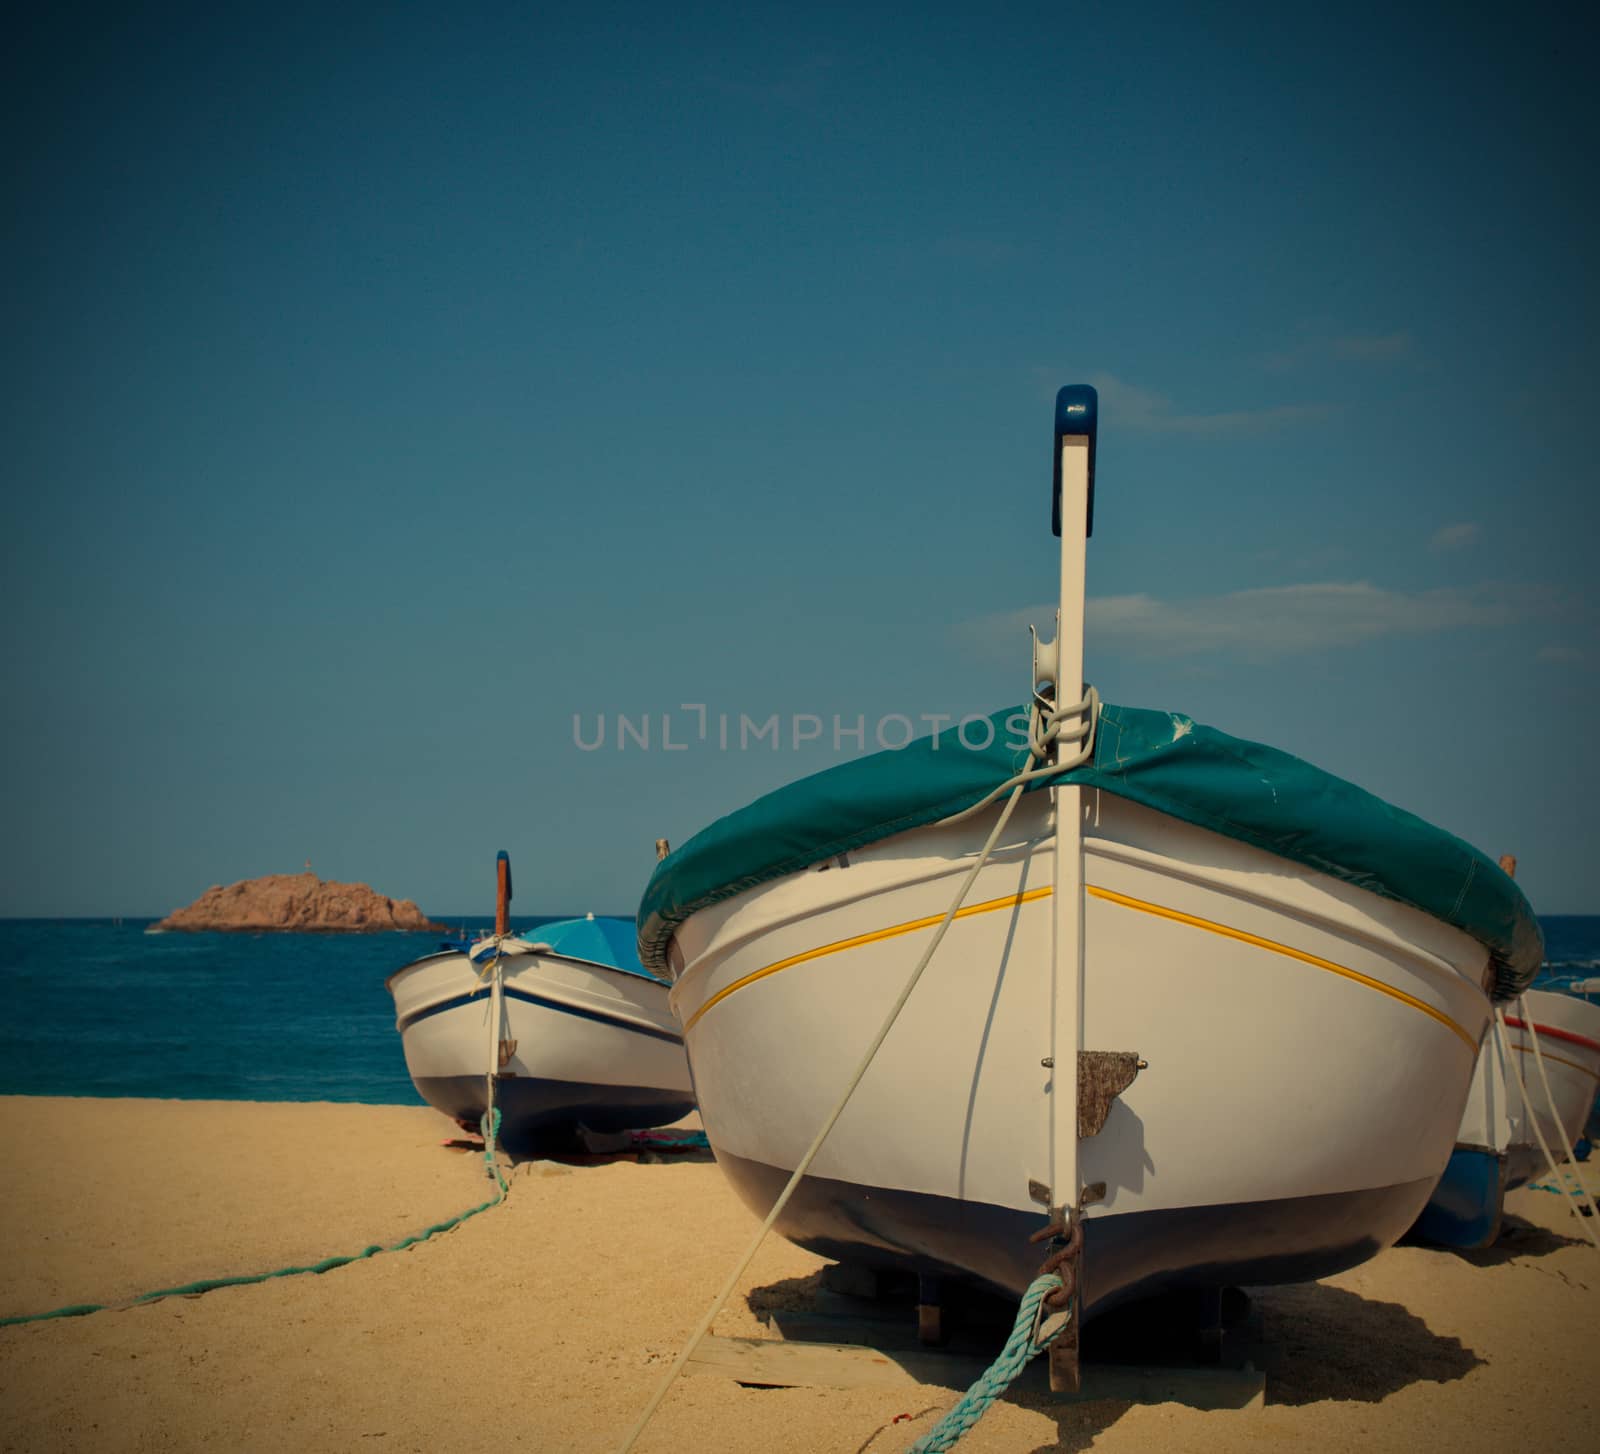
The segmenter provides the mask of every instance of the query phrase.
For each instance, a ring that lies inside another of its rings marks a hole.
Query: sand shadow
[[[898,1326],[909,1338],[916,1330],[917,1277],[903,1270],[879,1269],[875,1274],[859,1273],[876,1281],[872,1293],[843,1296],[836,1288],[840,1267],[826,1266],[806,1275],[790,1277],[750,1289],[745,1298],[748,1309],[759,1319],[785,1312],[810,1313],[866,1321],[880,1327],[887,1325]],[[944,1284],[943,1301],[948,1325],[959,1332],[958,1342],[964,1347],[1001,1347],[1014,1322],[1016,1303],[969,1283],[952,1280]]]
[[[551,1161],[571,1167],[587,1167],[626,1163],[646,1165],[713,1163],[715,1158],[709,1151],[701,1149],[668,1153],[653,1149],[637,1149],[626,1151],[599,1153],[544,1153],[523,1157],[518,1160],[538,1160]]]
[[[1266,1403],[1296,1406],[1331,1400],[1377,1403],[1407,1387],[1420,1382],[1447,1383],[1461,1379],[1486,1361],[1457,1339],[1432,1332],[1425,1322],[1400,1304],[1375,1300],[1321,1282],[1250,1290],[1263,1316],[1267,1335],[1258,1364],[1267,1375]]]
[[[1249,1290],[1254,1309],[1264,1322],[1265,1340],[1253,1349],[1255,1366],[1266,1374],[1265,1402],[1269,1405],[1300,1406],[1326,1401],[1381,1402],[1392,1394],[1419,1382],[1446,1383],[1459,1380],[1486,1361],[1457,1339],[1433,1333],[1424,1322],[1399,1304],[1372,1300],[1319,1282]],[[1030,1391],[1014,1395],[1011,1401],[1056,1419],[1058,1433],[1055,1442],[1035,1445],[1030,1454],[1058,1451],[1081,1454],[1132,1405],[1124,1402],[1063,1405]],[[1089,1324],[1084,1331],[1086,1352],[1095,1326]]]
[[[709,1148],[701,1146],[674,1146],[655,1141],[635,1143],[626,1139],[629,1133],[618,1133],[617,1137],[600,1140],[592,1136],[561,1135],[543,1138],[502,1140],[498,1148],[500,1157],[514,1169],[529,1163],[550,1162],[569,1167],[603,1166],[623,1162],[646,1165],[665,1164],[711,1164],[716,1159]],[[448,1150],[482,1156],[484,1148],[481,1138],[463,1135],[439,1143]]]
[[[1568,1247],[1588,1245],[1585,1238],[1570,1237],[1507,1212],[1502,1218],[1500,1231],[1495,1241],[1486,1248],[1474,1249],[1437,1248],[1475,1266],[1498,1266],[1517,1261],[1545,1256]]]
[[[571,1168],[586,1168],[625,1163],[643,1165],[691,1164],[712,1164],[715,1158],[709,1150],[702,1148],[666,1151],[658,1148],[638,1147],[614,1151],[595,1152],[538,1146],[501,1149],[513,1167],[536,1162],[552,1163]]]
[[[883,1273],[878,1299],[842,1297],[828,1285],[826,1268],[807,1275],[790,1277],[752,1288],[745,1296],[746,1307],[759,1319],[788,1314],[816,1316],[817,1323],[805,1325],[801,1336],[818,1341],[865,1342],[873,1346],[904,1351],[915,1349],[915,1277]],[[1112,1400],[1066,1405],[1049,1395],[1043,1362],[1035,1361],[1001,1401],[1044,1414],[1057,1425],[1056,1439],[1037,1448],[1081,1454],[1132,1405]],[[1002,1347],[1016,1317],[1015,1302],[953,1281],[944,1286],[944,1307],[952,1335],[943,1352],[970,1355],[985,1363]],[[959,1377],[925,1369],[918,1374],[927,1380],[922,1387],[906,1386],[903,1410],[874,1428],[855,1447],[855,1454],[897,1454],[908,1443],[907,1425],[950,1409],[971,1380],[970,1372]],[[928,1394],[930,1387],[947,1390],[941,1397]],[[886,1341],[878,1335],[887,1330],[898,1335]],[[839,1325],[830,1333],[830,1318],[839,1318]],[[866,1326],[850,1329],[853,1320]]]
[[[1027,1454],[1082,1454],[1132,1406],[1128,1403],[1107,1401],[1067,1405],[1051,1402],[1047,1397],[1031,1391],[1007,1394],[1002,1401],[1054,1418],[1057,1426],[1056,1438],[1051,1442],[1033,1445]],[[949,1409],[950,1400],[932,1404],[910,1399],[905,1413],[879,1426],[856,1447],[855,1454],[896,1454],[905,1447],[906,1439],[897,1425],[930,1414],[941,1414]]]
[[[1379,1301],[1320,1282],[1250,1289],[1248,1304],[1227,1317],[1264,1328],[1264,1339],[1249,1349],[1254,1365],[1266,1374],[1266,1403],[1298,1407],[1324,1401],[1378,1403],[1413,1384],[1458,1382],[1486,1361],[1458,1339],[1434,1333],[1423,1320],[1398,1303]],[[1066,1404],[1050,1396],[1039,1368],[1032,1368],[1005,1396],[1005,1401],[1044,1415],[1057,1424],[1054,1441],[1035,1445],[1032,1454],[1050,1450],[1079,1454],[1134,1405],[1118,1399]],[[1133,1336],[1142,1308],[1133,1304],[1107,1316],[1101,1338],[1096,1336],[1098,1319],[1084,1328],[1085,1358],[1109,1362],[1169,1362],[1171,1300],[1145,1305],[1150,1337]],[[745,1303],[758,1318],[837,1305],[821,1271],[752,1288]],[[978,1342],[998,1349],[1015,1313],[1014,1304],[980,1296],[961,1295],[958,1304]],[[859,1447],[858,1454],[894,1447],[895,1420],[876,1429]],[[897,1301],[861,1305],[867,1317],[892,1319],[910,1312]],[[909,1403],[906,1411],[913,1419],[928,1410]]]

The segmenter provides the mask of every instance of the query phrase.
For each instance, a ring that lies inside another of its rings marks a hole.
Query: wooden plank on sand
[[[929,1384],[964,1388],[979,1377],[988,1363],[984,1359],[920,1351],[886,1351],[862,1346],[726,1337],[707,1335],[685,1365],[684,1373],[720,1375],[753,1386],[895,1387]]]
[[[1260,1409],[1264,1407],[1265,1375],[1251,1368],[1166,1367],[1107,1364],[1083,1364],[1082,1385],[1076,1394],[1054,1394],[1055,1401],[1076,1403],[1097,1400],[1113,1400],[1141,1404],[1174,1403],[1202,1410],[1238,1409]]]
[[[755,1387],[903,1387],[918,1384],[964,1389],[974,1383],[989,1365],[985,1358],[923,1350],[886,1350],[852,1345],[706,1336],[685,1366],[685,1373],[722,1376]],[[1264,1402],[1265,1375],[1250,1368],[1243,1369],[1084,1364],[1080,1391],[1050,1396],[1057,1402],[1119,1401],[1144,1404],[1171,1402],[1203,1410],[1261,1408]],[[1019,1384],[1042,1396],[1037,1362],[1026,1370]]]

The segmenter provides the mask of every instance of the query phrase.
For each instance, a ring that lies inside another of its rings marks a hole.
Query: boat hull
[[[408,1069],[419,1093],[430,1104],[461,1123],[476,1126],[487,1108],[490,1044],[505,1041],[513,1046],[494,1082],[494,1103],[501,1113],[501,1141],[508,1146],[564,1138],[581,1126],[598,1132],[667,1125],[695,1107],[681,1036],[668,1008],[666,985],[609,967],[546,953],[509,954],[503,961],[502,1017],[497,1034],[491,1035],[492,998],[487,984],[465,954],[447,952],[418,960],[389,978]]]
[[[1507,1014],[1504,1053],[1493,1035],[1486,1038],[1476,1065],[1450,1162],[1414,1229],[1419,1238],[1443,1246],[1469,1250],[1489,1245],[1498,1237],[1505,1193],[1539,1176],[1547,1168],[1533,1122],[1557,1158],[1573,1148],[1585,1132],[1600,1081],[1600,1007],[1555,991],[1529,990],[1521,1000],[1537,1034],[1556,1114],[1551,1115],[1527,1026],[1517,1014]]]
[[[1330,1194],[1090,1217],[1084,1225],[1087,1311],[1177,1286],[1219,1287],[1313,1280],[1359,1264],[1397,1241],[1435,1185],[1432,1176],[1413,1183]],[[1037,1275],[1043,1251],[1028,1240],[1043,1222],[1037,1208],[1026,1210],[806,1176],[778,1225],[787,1238],[824,1258],[971,1279],[1016,1295]],[[791,1172],[718,1152],[718,1163],[748,1207],[765,1215]],[[1171,1251],[1181,1246],[1185,1267],[1173,1269]]]
[[[1436,1245],[1465,1250],[1477,1250],[1491,1245],[1499,1235],[1509,1167],[1506,1155],[1488,1148],[1458,1146],[1452,1153],[1445,1171],[1413,1228],[1416,1237]]]
[[[1418,912],[1109,795],[1087,792],[1084,1037],[1086,1049],[1135,1052],[1149,1063],[1080,1152],[1083,1183],[1105,1182],[1106,1196],[1085,1213],[1084,1311],[1173,1286],[1309,1279],[1347,1268],[1391,1244],[1416,1217],[1447,1162],[1488,1010],[1485,951],[1464,935]],[[968,1276],[1014,1294],[1026,1287],[1042,1255],[1026,1238],[1047,1221],[1028,1184],[1050,1180],[1051,845],[1047,794],[1028,797],[777,1228],[823,1256]],[[994,818],[915,830],[697,912],[676,934],[674,1006],[684,1026],[707,1136],[735,1188],[764,1215],[904,983]]]

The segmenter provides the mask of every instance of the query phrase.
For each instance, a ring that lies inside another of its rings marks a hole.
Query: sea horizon
[[[0,918],[0,988],[9,1010],[0,1025],[0,1094],[422,1104],[407,1070],[386,978],[441,942],[441,930],[382,930],[374,932],[270,930],[145,932],[153,916]],[[489,929],[492,914],[442,917],[446,932]],[[512,930],[524,933],[571,914],[512,914]]]
[[[0,915],[0,924],[21,923],[157,923],[169,914],[98,914],[79,914]],[[431,931],[401,929],[355,930],[341,929],[319,930],[286,930],[264,929],[228,930],[175,930],[179,933],[214,933],[218,934],[279,932],[317,934],[346,934],[354,936],[375,933],[427,933]],[[634,919],[633,912],[616,913],[584,910],[576,913],[530,913],[513,911],[510,916],[513,921],[530,920],[541,923],[584,917],[592,912],[595,917]],[[427,914],[436,923],[493,924],[495,914],[467,913]],[[1599,914],[1564,917],[1600,917]]]
[[[148,935],[153,915],[0,918],[0,990],[9,1008],[0,1029],[0,1094],[254,1101],[319,1101],[421,1105],[406,1066],[386,977],[440,943],[439,931],[179,931]],[[1537,983],[1554,987],[1600,972],[1600,915],[1544,915],[1546,954]],[[439,916],[447,931],[489,929],[492,914]],[[566,915],[512,914],[512,930],[526,933]]]
[[[158,922],[168,914],[97,914],[0,915],[0,924],[54,922]],[[605,912],[598,910],[550,913],[529,913],[512,910],[512,920],[527,919],[544,922],[583,917],[591,912],[597,917],[634,919],[634,912]],[[192,930],[174,931],[187,933],[285,932],[362,934],[371,932],[424,933],[428,931],[399,929],[374,931],[356,930],[294,930],[282,931]],[[476,912],[466,914],[448,913],[428,915],[436,922],[492,923],[495,915]],[[1592,911],[1540,912],[1535,914],[1541,923],[1553,920],[1584,919],[1600,919],[1600,909]]]

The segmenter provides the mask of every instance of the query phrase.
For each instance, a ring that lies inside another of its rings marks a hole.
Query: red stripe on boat
[[[1539,1036],[1567,1042],[1600,1053],[1600,1042],[1577,1033],[1534,1022],[1533,1028]],[[1523,1029],[1529,1028],[1525,1021],[1509,1015],[1505,1017],[1506,1024],[1512,1028]]]

